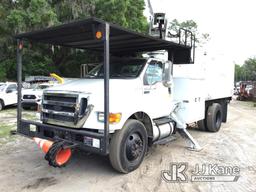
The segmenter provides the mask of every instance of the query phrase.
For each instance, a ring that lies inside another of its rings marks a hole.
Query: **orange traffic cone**
[[[55,159],[56,163],[60,166],[64,165],[70,158],[71,156],[71,149],[69,148],[65,149],[60,149],[57,153]],[[35,137],[33,139],[43,151],[46,154],[49,150],[53,144],[53,142],[48,140],[42,139]]]

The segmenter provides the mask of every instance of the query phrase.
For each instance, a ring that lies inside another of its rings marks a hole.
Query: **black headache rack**
[[[95,18],[90,18],[88,19],[74,22],[31,32],[19,34],[14,37],[17,39],[17,69],[18,91],[17,122],[17,133],[30,137],[37,137],[51,140],[60,139],[73,143],[86,150],[101,154],[108,154],[109,150],[109,116],[109,59],[110,55],[123,55],[146,51],[167,50],[168,52],[168,59],[175,64],[179,64],[190,63],[191,59],[192,46],[171,42],[134,32]],[[104,129],[103,133],[94,132],[84,129],[68,128],[31,121],[23,120],[22,117],[21,98],[22,76],[22,57],[23,41],[36,42],[59,46],[96,51],[104,53]],[[85,138],[93,138],[99,140],[99,147],[93,147],[90,143],[85,142]]]

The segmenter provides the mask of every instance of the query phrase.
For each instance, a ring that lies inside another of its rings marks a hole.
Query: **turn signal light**
[[[119,123],[121,120],[122,114],[120,113],[109,113],[109,123]],[[99,112],[98,115],[98,121],[103,122],[104,122],[104,114],[103,112]]]
[[[109,116],[109,123],[119,123],[121,119],[121,113],[110,113]]]

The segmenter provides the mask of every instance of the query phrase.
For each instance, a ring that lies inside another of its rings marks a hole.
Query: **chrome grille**
[[[56,93],[52,93],[46,92],[43,96],[41,117],[44,124],[45,123],[52,124],[70,127],[79,128],[81,127],[85,120],[85,116],[87,111],[87,98],[83,98],[79,99],[79,95],[77,94]]]

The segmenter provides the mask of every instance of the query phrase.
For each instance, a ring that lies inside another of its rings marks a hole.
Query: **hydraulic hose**
[[[69,148],[65,149],[64,146],[66,146],[65,141],[59,140],[60,141],[55,141],[52,145],[48,151],[45,156],[45,158],[48,162],[50,166],[57,167],[62,167],[66,165],[71,155],[71,149]]]

